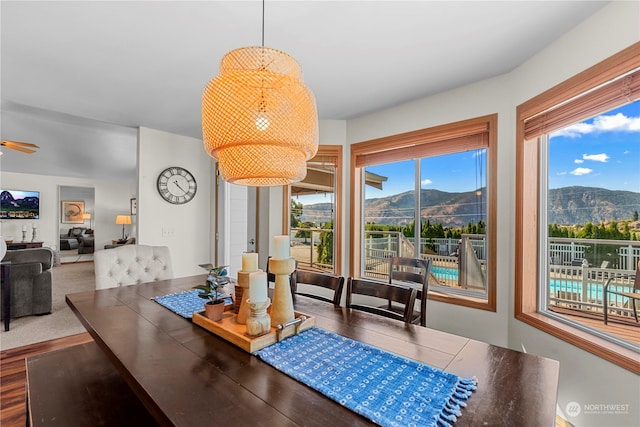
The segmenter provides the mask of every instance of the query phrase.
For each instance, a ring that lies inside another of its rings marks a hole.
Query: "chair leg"
[[[604,320],[604,324],[607,325],[607,316],[608,308],[607,310],[608,302],[606,288],[603,293],[603,306]]]
[[[636,300],[634,299],[630,299],[631,304],[632,304],[634,316],[636,321],[637,324],[638,322],[638,317],[636,305]]]

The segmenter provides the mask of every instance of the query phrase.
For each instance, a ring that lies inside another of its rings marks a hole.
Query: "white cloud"
[[[576,159],[575,158],[574,163],[579,164],[585,163],[584,162],[584,160],[580,159]]]
[[[629,154],[632,152],[630,150],[626,150],[622,153],[625,155]]]
[[[570,172],[570,174],[577,176],[580,176],[589,174],[594,171],[592,169],[579,167]]]
[[[588,154],[583,154],[582,158],[585,160],[589,160],[606,163],[610,157],[606,154],[605,153],[602,153],[598,154],[592,154],[586,155]]]
[[[614,115],[603,115],[595,117],[591,123],[578,123],[552,133],[551,136],[564,136],[574,138],[580,137],[582,135],[599,132],[611,132],[615,131],[624,132],[640,132],[640,117],[627,117],[622,113],[618,113]]]
[[[565,171],[561,172],[559,172],[555,174],[561,176],[563,175],[566,175],[567,172]]]
[[[432,180],[431,180],[427,178],[427,179],[422,180],[421,182],[421,186],[427,186],[431,184],[432,184]]]

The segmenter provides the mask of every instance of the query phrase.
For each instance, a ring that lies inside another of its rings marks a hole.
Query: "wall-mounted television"
[[[40,193],[36,191],[8,190],[0,190],[0,219],[39,219],[39,209]]]

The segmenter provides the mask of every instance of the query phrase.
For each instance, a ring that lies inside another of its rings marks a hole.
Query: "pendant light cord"
[[[264,37],[265,19],[265,0],[262,0],[262,47],[264,47]]]

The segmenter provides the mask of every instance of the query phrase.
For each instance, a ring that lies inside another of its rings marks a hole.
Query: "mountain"
[[[20,199],[15,199],[10,192],[5,190],[0,193],[0,206],[7,209],[24,210],[37,210],[39,207],[39,197],[27,196]]]
[[[635,211],[640,211],[640,193],[625,191],[619,191],[590,187],[578,187],[574,186],[549,190],[549,222],[564,225],[583,224],[589,221],[597,223],[609,220],[617,221],[631,219]],[[474,191],[459,193],[451,193],[438,190],[425,189],[421,190],[421,200],[424,207],[421,211],[421,217],[427,217],[432,223],[441,223],[444,227],[463,226],[470,222],[474,223],[487,216],[480,202],[485,202],[486,192],[484,188],[479,190],[479,195]],[[380,224],[407,225],[413,221],[414,197],[412,191],[399,194],[365,201],[366,221]],[[330,217],[331,203],[304,205],[302,220],[323,223]]]
[[[550,190],[549,195],[549,223],[563,225],[585,224],[588,220],[595,224],[610,220],[618,221],[631,219],[635,211],[640,211],[640,193],[625,191],[608,190],[601,188],[573,186]]]

